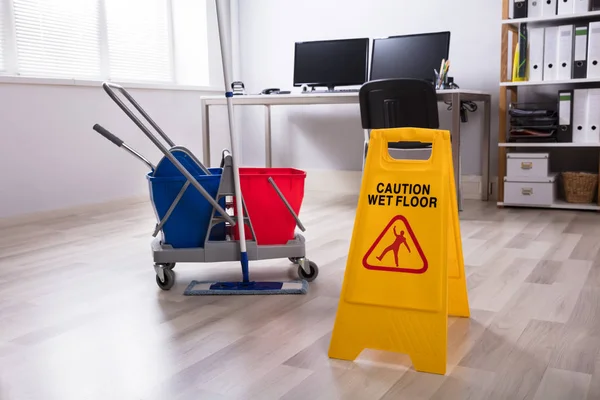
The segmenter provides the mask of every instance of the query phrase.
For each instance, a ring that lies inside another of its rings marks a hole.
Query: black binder
[[[527,18],[528,1],[526,0],[514,0],[513,15],[513,19],[526,18]]]
[[[518,46],[519,44],[519,60],[518,64],[517,77],[522,78],[526,78],[528,68],[527,64],[528,60],[528,31],[527,24],[520,24]]]

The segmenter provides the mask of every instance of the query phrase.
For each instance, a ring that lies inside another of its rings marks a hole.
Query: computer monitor
[[[450,32],[431,33],[389,37],[374,40],[371,61],[370,80],[408,78],[419,79],[433,82],[435,78],[434,69],[439,71],[442,60],[449,58]]]
[[[294,86],[308,85],[312,87],[319,86],[325,86],[330,90],[337,86],[361,85],[367,80],[368,72],[368,60],[369,38],[357,38],[352,39],[300,42],[295,43],[294,78]]]

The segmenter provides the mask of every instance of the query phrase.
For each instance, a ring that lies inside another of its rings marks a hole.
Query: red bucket
[[[289,168],[240,168],[240,183],[249,216],[256,235],[256,243],[262,245],[277,245],[286,243],[294,238],[296,221],[268,179],[272,178],[296,214],[299,215],[304,195],[304,187],[306,175],[305,171]],[[249,226],[245,225],[246,238],[250,240],[252,236]],[[234,238],[239,240],[238,227],[232,227]]]

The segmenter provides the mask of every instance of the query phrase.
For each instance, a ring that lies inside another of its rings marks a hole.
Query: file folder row
[[[573,143],[600,143],[600,113],[597,111],[600,107],[600,89],[578,89],[574,90],[565,90],[559,92],[559,126],[560,134],[571,137]]]
[[[513,9],[513,19],[524,18],[540,18],[558,15],[579,14],[600,9],[600,0],[514,0]]]
[[[575,25],[565,25],[553,27],[533,27],[528,30],[529,65],[528,72],[529,80],[534,82],[592,78],[600,78],[600,21]]]

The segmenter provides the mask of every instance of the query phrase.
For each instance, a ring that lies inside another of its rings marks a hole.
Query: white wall
[[[493,141],[497,139],[497,99],[499,75],[501,2],[497,0],[421,0],[306,0],[301,1],[253,0],[239,2],[241,76],[251,94],[268,87],[292,88],[294,41],[360,37],[374,37],[451,30],[451,75],[462,88],[490,91],[493,95],[492,118]],[[361,170],[362,133],[357,105],[331,106],[279,107],[273,109],[274,164],[309,169]],[[241,111],[244,120],[243,133],[244,164],[264,165],[263,114],[261,108],[250,111]],[[483,113],[469,114],[469,124],[463,124],[463,175],[477,175],[481,173],[480,134]],[[440,107],[442,128],[450,129],[450,112]],[[496,172],[495,142],[492,146],[492,172]]]
[[[100,123],[156,163],[160,154],[143,134],[125,115],[100,87],[0,84],[0,218],[20,214],[68,207],[136,196],[147,195],[148,189],[145,174],[149,171],[144,165],[97,134],[91,127],[96,123]],[[215,94],[190,91],[150,90],[130,90],[130,92],[170,137],[178,144],[187,146],[200,157],[202,153],[200,95]],[[218,157],[218,149],[229,145],[227,136],[214,136],[213,140],[213,157]],[[212,117],[213,126],[222,126],[226,115],[216,111]]]

